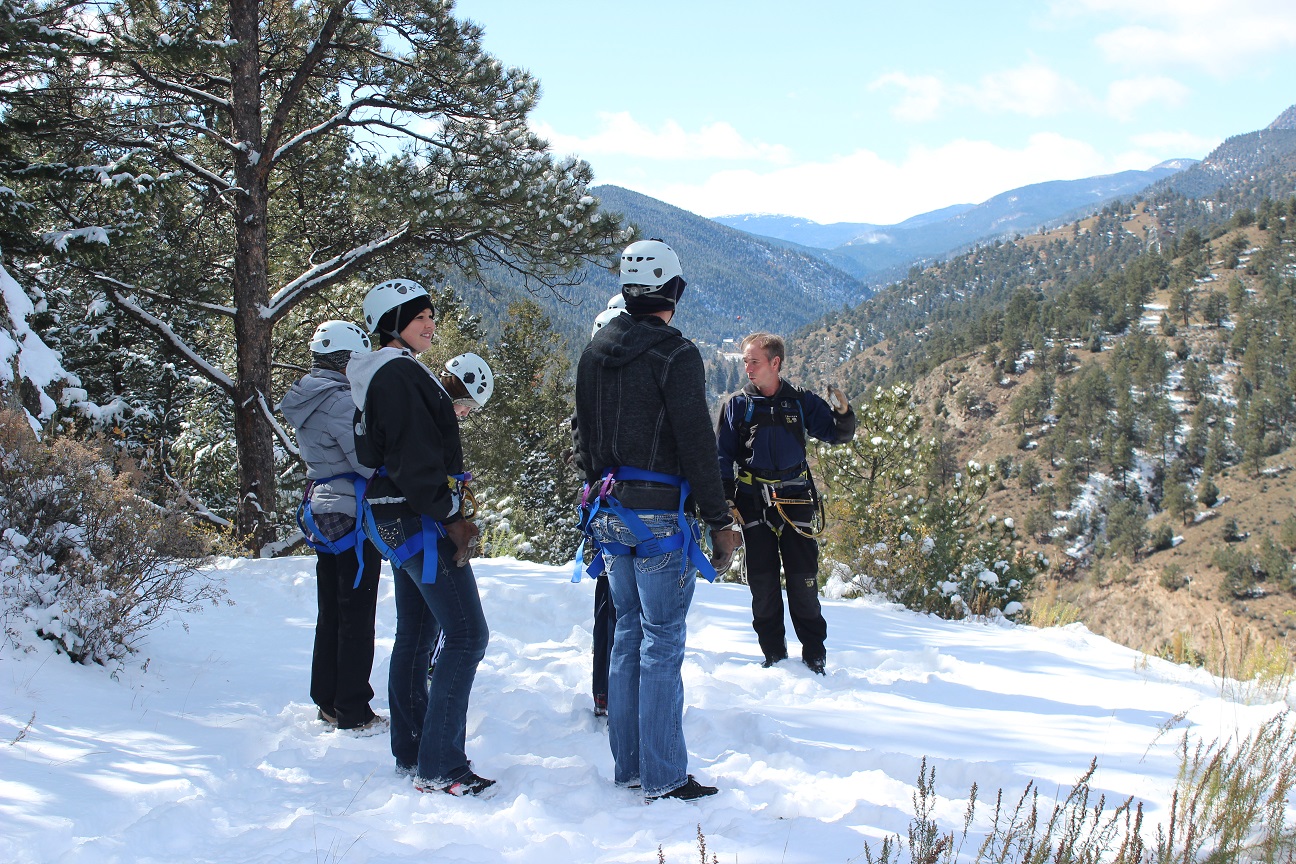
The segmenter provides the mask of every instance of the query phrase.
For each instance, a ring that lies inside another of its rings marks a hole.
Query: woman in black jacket
[[[362,464],[378,469],[366,492],[366,534],[393,564],[397,625],[389,672],[392,743],[398,773],[411,777],[419,791],[441,791],[456,795],[478,795],[495,783],[474,773],[465,754],[466,715],[473,682],[488,641],[488,631],[469,558],[476,547],[478,528],[463,516],[454,476],[463,474],[463,456],[453,399],[429,369],[415,358],[430,347],[435,330],[434,309],[427,291],[409,280],[390,280],[371,289],[364,301],[365,323],[383,347],[369,355],[357,355],[347,369],[354,401],[362,413],[356,425],[356,450]],[[427,669],[439,629],[445,641],[429,683]]]

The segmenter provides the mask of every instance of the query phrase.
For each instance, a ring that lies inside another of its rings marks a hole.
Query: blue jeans
[[[470,772],[465,752],[466,716],[475,673],[488,645],[488,630],[471,566],[456,567],[453,563],[454,543],[442,537],[438,544],[437,582],[425,585],[421,580],[423,554],[418,554],[399,567],[393,567],[397,624],[389,671],[389,703],[391,711],[391,748],[399,769],[416,769],[417,776],[440,787],[462,779]],[[430,681],[428,674],[429,659],[440,628],[445,634],[445,643]]]
[[[639,781],[645,796],[661,795],[687,783],[687,751],[682,728],[683,704],[682,664],[685,650],[687,614],[696,584],[696,572],[691,566],[685,569],[682,550],[659,556],[604,555],[617,618],[611,658],[609,688],[609,739],[615,765],[614,782],[624,787]],[[596,541],[634,545],[635,537],[615,514],[608,512],[597,515],[591,527]],[[638,514],[655,536],[666,536],[679,531],[677,514]]]

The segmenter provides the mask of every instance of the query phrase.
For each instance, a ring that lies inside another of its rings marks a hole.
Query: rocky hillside
[[[990,243],[918,271],[880,291],[867,302],[794,335],[789,375],[802,383],[839,382],[857,399],[872,386],[909,385],[953,460],[998,464],[1002,481],[987,500],[992,511],[1026,528],[1025,544],[1045,552],[1054,563],[1032,606],[1042,621],[1074,616],[1095,631],[1149,653],[1210,664],[1214,671],[1240,677],[1286,670],[1296,643],[1296,449],[1296,130],[1291,109],[1266,129],[1228,139],[1202,162],[1152,186],[1140,197],[1047,232]]]

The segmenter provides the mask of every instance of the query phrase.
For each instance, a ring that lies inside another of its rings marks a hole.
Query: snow
[[[30,326],[28,319],[35,311],[34,305],[25,292],[4,268],[0,265],[0,292],[7,320],[0,320],[0,382],[13,385],[15,361],[19,378],[26,379],[37,388],[40,402],[39,417],[33,417],[27,412],[28,419],[34,430],[40,431],[57,406],[47,391],[60,381],[75,385],[80,384],[79,379],[64,369],[59,354],[45,343]]]
[[[129,664],[116,670],[75,666],[44,648],[26,654],[0,646],[0,860],[12,862],[452,862],[655,861],[659,845],[669,863],[697,860],[697,830],[720,861],[863,861],[864,843],[907,830],[921,759],[936,769],[937,818],[947,831],[959,827],[972,783],[986,802],[999,787],[1012,799],[1034,778],[1047,796],[1066,791],[1096,756],[1094,788],[1112,802],[1132,795],[1148,804],[1146,831],[1166,818],[1183,733],[1204,742],[1247,733],[1285,707],[1282,703],[1246,705],[1220,698],[1226,688],[1203,672],[1146,657],[1073,626],[1057,629],[940,620],[874,601],[823,601],[829,628],[829,674],[819,678],[794,659],[762,670],[744,585],[700,583],[691,612],[684,677],[690,770],[722,791],[704,801],[643,803],[636,794],[614,787],[605,728],[592,716],[589,683],[592,584],[569,585],[567,569],[501,559],[474,561],[491,637],[470,706],[468,750],[478,773],[499,780],[495,795],[483,800],[421,794],[396,776],[386,737],[354,738],[319,723],[307,694],[315,595],[313,559],[220,560],[215,564],[234,601],[153,632]],[[380,594],[374,706],[386,714],[386,673],[394,625],[391,580],[385,571]],[[989,825],[982,811],[972,830]]]

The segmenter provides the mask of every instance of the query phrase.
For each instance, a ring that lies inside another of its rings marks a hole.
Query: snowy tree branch
[[[287,432],[276,418],[263,393],[258,392],[258,404],[284,448],[293,456],[299,460],[302,459],[300,451]]]
[[[391,249],[409,237],[410,223],[406,222],[399,228],[376,240],[346,252],[314,266],[279,290],[271,299],[269,307],[261,314],[273,321],[279,321],[298,303],[307,297],[341,280],[375,257]]]
[[[114,303],[132,318],[154,333],[177,352],[204,377],[231,395],[235,390],[235,383],[227,374],[210,363],[176,333],[169,325],[140,306],[129,292],[136,290],[131,286],[97,272],[93,277],[108,286],[108,292]]]
[[[226,110],[231,110],[231,103],[227,100],[208,92],[157,76],[151,73],[141,64],[137,60],[127,59],[126,63],[140,79],[164,91],[186,96],[196,101]]]
[[[167,304],[184,305],[232,318],[236,315],[235,308],[218,304],[192,300],[173,296],[159,291],[141,286],[129,286],[129,290],[138,292]]]
[[[202,502],[197,499],[174,478],[167,469],[165,460],[162,460],[161,465],[164,476],[178,492],[182,501],[192,508],[200,517],[222,528],[229,528],[233,526],[231,522],[214,513]]]

